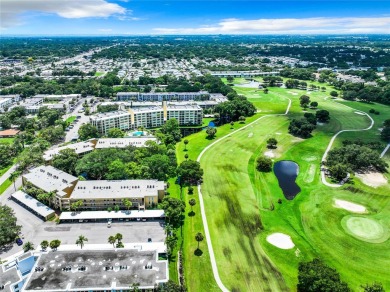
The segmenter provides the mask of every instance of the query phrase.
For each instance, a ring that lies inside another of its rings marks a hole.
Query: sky
[[[178,0],[172,1],[132,0],[0,0],[0,35],[153,35],[172,34],[176,35],[203,34],[390,34],[390,0],[376,1],[341,1],[337,0],[319,1],[315,0],[307,1],[248,1],[232,0],[196,1]]]

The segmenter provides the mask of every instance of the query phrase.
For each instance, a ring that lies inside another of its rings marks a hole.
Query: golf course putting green
[[[380,223],[377,220],[359,216],[345,216],[341,221],[342,226],[347,233],[360,240],[372,243],[381,243],[386,241],[389,237],[389,233],[386,227],[385,227]]]

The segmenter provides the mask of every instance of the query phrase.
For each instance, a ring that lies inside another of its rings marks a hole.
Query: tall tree
[[[108,240],[108,244],[109,243],[113,245],[114,248],[115,246],[116,240],[117,240],[115,236],[109,236]]]
[[[196,200],[193,198],[189,200],[189,204],[191,207],[191,211],[193,211],[193,208],[192,210],[193,206],[197,205],[196,204]]]
[[[177,174],[179,178],[180,176],[180,184],[181,186],[186,185],[196,185],[202,178],[203,174],[203,170],[200,166],[199,162],[191,160],[186,160],[181,163],[177,169]]]
[[[76,245],[80,245],[81,249],[82,249],[86,241],[87,242],[88,240],[85,236],[81,235],[80,235],[76,241],[76,243],[75,241]]]
[[[199,246],[200,242],[204,240],[204,237],[202,233],[198,232],[195,236],[195,240],[198,242],[198,246],[197,248],[199,251]]]
[[[15,183],[18,177],[20,176],[21,172],[19,171],[15,171],[11,173],[9,177],[9,180],[13,182],[15,191],[16,193],[16,185]]]
[[[339,273],[325,264],[319,259],[315,259],[309,262],[303,262],[299,263],[298,272],[298,279],[297,292],[326,292],[330,291],[335,292],[349,292],[350,290],[347,284],[341,281]]]
[[[98,129],[94,126],[88,123],[86,124],[81,126],[78,131],[79,139],[84,141],[92,138],[98,138],[99,136]]]
[[[52,166],[65,172],[71,174],[75,174],[75,169],[78,159],[79,159],[77,154],[74,149],[64,149],[60,151],[59,152],[59,153],[53,157],[52,162]]]
[[[3,205],[0,204],[0,219],[1,217],[0,224],[0,246],[1,246],[10,242],[14,241],[17,236],[17,235],[21,229],[21,226],[17,225],[17,219],[15,216],[14,212],[10,207]]]
[[[112,128],[108,130],[107,137],[112,138],[123,138],[125,134],[121,129],[116,128]]]

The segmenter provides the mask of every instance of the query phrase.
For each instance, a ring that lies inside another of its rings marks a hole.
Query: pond
[[[301,191],[300,187],[297,185],[295,181],[299,172],[299,168],[298,164],[292,161],[279,161],[274,164],[274,172],[278,180],[280,188],[281,188],[286,199],[290,200],[294,199],[297,194]]]

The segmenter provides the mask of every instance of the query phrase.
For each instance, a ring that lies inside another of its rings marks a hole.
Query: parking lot
[[[60,239],[62,244],[74,244],[79,235],[85,236],[88,240],[87,244],[107,244],[109,236],[119,233],[123,234],[123,243],[142,242],[147,242],[149,237],[154,242],[163,242],[165,239],[165,234],[163,226],[163,221],[148,221],[144,222],[140,221],[122,222],[113,222],[109,229],[106,222],[66,223],[58,224],[54,222],[44,222],[25,208],[13,201],[8,199],[13,190],[13,185],[0,197],[0,203],[7,205],[14,209],[16,217],[18,218],[17,224],[22,225],[22,238],[23,242],[31,241],[38,248],[41,241],[46,240]],[[6,258],[11,255],[22,250],[22,246],[18,246],[13,244],[0,251],[0,258]],[[17,182],[17,188],[21,183],[20,178]]]

